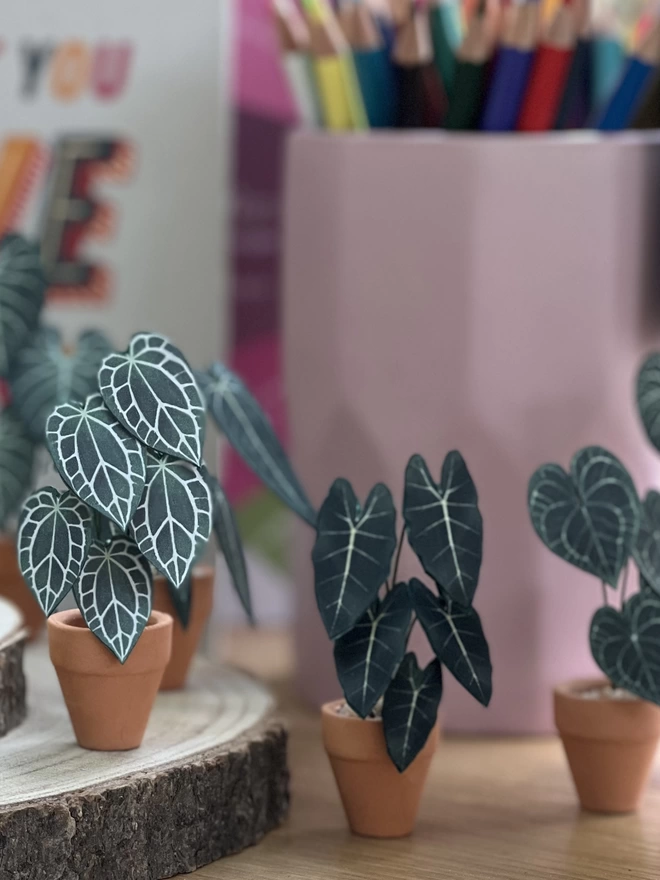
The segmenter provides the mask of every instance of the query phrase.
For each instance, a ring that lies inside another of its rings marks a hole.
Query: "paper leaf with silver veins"
[[[46,434],[48,448],[61,476],[82,500],[125,530],[135,511],[143,493],[146,473],[143,447],[114,417],[106,407],[100,394],[93,394],[82,404],[66,403],[57,407],[48,419]]]
[[[69,352],[64,349],[59,331],[50,327],[37,328],[17,355],[11,371],[10,384],[14,405],[35,442],[43,442],[48,417],[56,405],[70,401],[83,401],[98,389],[97,375],[102,361],[112,348],[104,335],[96,331],[90,331],[82,334],[74,351]]]
[[[441,665],[437,660],[433,660],[424,670],[419,669],[414,653],[408,653],[404,658],[395,677],[386,691],[383,706],[383,724],[388,753],[398,770],[402,772],[408,767],[423,748],[436,722],[443,690]]]
[[[528,503],[532,524],[544,544],[559,557],[616,588],[620,574],[628,560],[636,541],[640,522],[640,504],[634,484],[627,471],[618,459],[602,447],[592,446],[581,450],[574,455],[568,474],[557,464],[546,464],[536,471],[529,482]]]
[[[615,688],[622,688],[643,699],[660,705],[660,597],[649,590],[631,597],[620,611],[611,606],[600,608],[593,617],[590,633],[591,651],[596,662]]]
[[[447,455],[443,464],[440,484],[435,483],[423,458],[419,455],[412,456],[406,468],[403,512],[409,543],[419,558],[425,570],[449,597],[464,606],[471,605],[478,583],[483,551],[483,521],[478,505],[477,490],[463,458],[459,452],[453,451]]]
[[[347,479],[338,479],[333,484],[320,510],[317,523],[317,536],[312,555],[315,577],[315,588],[317,604],[328,635],[333,640],[339,638],[352,628],[374,602],[380,588],[388,577],[396,542],[395,526],[396,514],[390,490],[384,484],[377,484],[369,495],[363,509]]]
[[[0,411],[0,528],[4,527],[8,519],[17,511],[31,484],[35,457],[35,448],[21,421],[12,406]]]
[[[466,608],[442,596],[437,596],[420,581],[413,577],[408,586],[414,610],[437,658],[466,690],[482,705],[488,706],[492,696],[492,668],[489,649],[478,613],[472,607]]]
[[[400,583],[381,601],[377,599],[375,603],[350,631],[335,642],[334,655],[338,678],[348,705],[362,718],[368,717],[388,687],[405,653],[412,613],[406,585]]]
[[[649,356],[644,363],[639,373],[637,381],[637,401],[640,417],[649,439],[655,448],[660,452],[660,353],[656,353]]]
[[[183,354],[162,335],[151,333],[139,333],[133,336],[126,354],[111,354],[104,361],[99,374],[99,387],[107,406],[124,427],[146,446],[154,450],[201,465],[205,424],[205,409],[203,400],[192,372]]]
[[[78,585],[75,589],[78,606],[89,629],[108,647],[122,664],[126,661],[148,621],[152,604],[152,581],[150,567],[133,541],[125,536],[119,536],[107,544],[92,542]]]
[[[292,510],[313,527],[316,523],[316,512],[309,501],[273,428],[260,405],[247,388],[241,379],[220,363],[214,363],[207,372],[200,372],[196,374],[206,400],[209,411],[221,432],[225,435],[234,449],[258,477]]]
[[[17,540],[19,567],[24,578],[46,616],[50,615],[78,581],[92,539],[92,518],[90,509],[70,491],[61,493],[52,487],[46,487],[36,492],[27,499],[20,517]]]
[[[146,484],[144,493],[131,522],[131,531],[140,550],[153,566],[176,587],[180,587],[188,577],[195,562],[206,546],[210,537],[212,524],[211,492],[199,469],[188,462],[168,456],[159,456],[148,450],[146,456]]]
[[[0,239],[0,377],[5,378],[9,376],[13,360],[24,344],[30,333],[36,328],[44,301],[46,288],[46,281],[40,258],[40,251],[38,243],[28,241],[20,235],[8,234]]]
[[[660,494],[652,489],[647,494],[642,506],[640,525],[636,541],[633,550],[634,557],[647,588],[653,589],[656,593],[660,595]]]

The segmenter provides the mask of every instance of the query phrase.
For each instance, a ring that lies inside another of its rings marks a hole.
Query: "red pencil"
[[[574,8],[569,2],[565,2],[558,11],[545,38],[539,46],[529,80],[517,126],[518,131],[530,132],[550,130],[554,128],[561,101],[565,90],[577,39],[577,28],[578,24]]]

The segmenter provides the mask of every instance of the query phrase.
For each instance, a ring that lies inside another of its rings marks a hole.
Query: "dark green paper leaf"
[[[437,658],[469,693],[484,706],[488,706],[492,696],[492,668],[488,644],[485,638],[479,616],[473,608],[465,608],[442,596],[438,597],[421,582],[414,578],[408,583],[414,609]]]
[[[660,595],[660,494],[653,490],[648,492],[643,504],[639,529],[633,552],[636,563],[648,586]]]
[[[570,473],[566,473],[558,464],[547,464],[538,469],[530,480],[528,498],[530,514],[534,528],[545,545],[559,557],[616,588],[621,571],[626,564],[633,549],[640,523],[640,503],[632,480],[620,461],[603,448],[594,446],[579,451],[572,459]]]
[[[28,241],[21,236],[14,234],[6,234],[0,241],[0,376],[4,378],[8,377],[15,357],[22,347],[30,333],[36,328],[44,301],[46,288],[46,281],[40,258],[39,245]]]
[[[207,402],[208,409],[217,425],[235,450],[259,478],[292,510],[313,527],[316,523],[316,514],[296,476],[271,424],[259,404],[239,378],[222,364],[216,363],[205,373],[197,373],[197,377]]]
[[[122,664],[126,661],[148,621],[151,612],[152,598],[152,581],[150,567],[133,541],[123,535],[115,538],[108,544],[92,543],[76,591],[77,602],[84,619],[90,629],[115,655]]]
[[[117,524],[96,510],[92,510],[92,528],[93,540],[103,543],[107,543],[115,537],[125,533]]]
[[[478,584],[483,548],[483,524],[478,505],[477,490],[460,452],[453,451],[448,454],[443,465],[440,484],[435,484],[424,460],[420,455],[413,455],[406,469],[403,513],[409,542],[427,572],[450,598],[465,606],[471,605]]]
[[[323,622],[331,639],[337,639],[353,627],[373,603],[381,587],[388,577],[396,542],[395,526],[396,514],[390,490],[382,484],[377,484],[371,492],[363,510],[348,480],[338,479],[333,484],[320,510],[317,523],[317,537],[312,556],[314,566],[316,599]]]
[[[388,753],[398,770],[402,772],[408,767],[423,748],[437,720],[438,709],[442,696],[442,673],[440,663],[435,659],[423,671],[419,668],[414,654],[408,653],[404,658],[394,679],[386,691],[383,706],[383,723]]]
[[[338,678],[347,702],[352,709],[362,718],[368,717],[378,701],[384,694],[404,656],[412,615],[410,603],[405,584],[399,584],[386,597],[382,603],[377,599],[373,606],[358,622],[355,627],[335,642],[334,655]]]
[[[106,407],[100,394],[93,394],[83,404],[65,403],[57,407],[49,417],[46,430],[47,444],[58,471],[64,480],[82,500],[125,530],[135,511],[143,493],[145,482],[145,462],[143,447],[114,417]]]
[[[210,537],[212,522],[211,493],[199,469],[188,462],[165,455],[161,457],[147,450],[146,457],[146,483],[144,493],[131,522],[131,531],[140,550],[149,561],[170,583],[179,588],[189,576],[195,562],[206,546]]]
[[[168,581],[166,582],[168,593],[178,619],[184,629],[188,627],[192,602],[192,575],[190,575],[179,588],[176,587]]]
[[[90,509],[70,491],[62,492],[48,486],[36,492],[27,499],[20,518],[17,539],[19,566],[26,582],[45,614],[50,615],[78,581],[90,546],[92,534],[92,518]]]
[[[622,611],[609,607],[603,607],[596,612],[591,623],[590,640],[592,653],[596,662],[615,687],[622,688],[641,698],[660,705],[660,597],[649,591],[634,595],[626,602]]]
[[[107,406],[128,431],[149,448],[200,465],[202,461],[205,423],[204,403],[192,372],[182,353],[163,336],[152,333],[137,333],[132,339],[126,354],[111,354],[105,359],[99,374],[99,387]]]
[[[25,427],[13,408],[10,407],[0,412],[0,528],[4,527],[8,519],[17,511],[31,484],[35,455],[34,445],[26,432]]]
[[[642,423],[651,442],[656,449],[660,451],[660,352],[648,357],[641,369],[637,381],[637,402]]]

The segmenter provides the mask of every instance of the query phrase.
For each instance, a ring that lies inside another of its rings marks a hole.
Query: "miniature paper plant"
[[[472,606],[480,571],[483,547],[483,525],[476,488],[464,460],[459,452],[450,452],[444,462],[440,483],[435,483],[422,456],[414,455],[405,472],[403,510],[404,522],[397,545],[396,511],[390,490],[384,484],[376,484],[362,506],[347,479],[335,480],[318,514],[316,542],[313,551],[316,598],[323,623],[332,641],[338,678],[348,704],[362,719],[371,716],[382,702],[383,727],[389,755],[399,771],[405,770],[420,752],[435,724],[443,690],[442,673],[443,666],[485,707],[492,697],[492,669],[489,650],[478,613]],[[403,542],[406,538],[434,585],[432,590],[415,577],[405,584],[396,581]],[[422,670],[414,654],[405,652],[415,620],[422,625],[436,658]]]
[[[36,328],[44,301],[46,288],[46,282],[40,259],[38,244],[29,242],[21,236],[14,234],[8,234],[0,239],[0,377],[7,379],[14,359],[29,336]]]

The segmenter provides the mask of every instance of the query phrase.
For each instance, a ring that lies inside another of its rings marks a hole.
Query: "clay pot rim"
[[[555,686],[553,690],[554,695],[576,703],[615,704],[629,705],[647,702],[633,695],[629,697],[614,699],[610,697],[600,698],[597,700],[587,700],[581,695],[586,691],[612,685],[605,677],[590,677],[573,679]]]
[[[79,609],[70,609],[65,611],[56,612],[48,617],[48,625],[55,629],[67,634],[69,638],[79,637],[84,637],[88,634],[94,635],[85,622],[83,626],[75,625],[70,621],[77,620],[84,620]],[[172,619],[170,615],[164,612],[152,610],[150,617],[144,629],[153,632],[165,629],[169,627]]]
[[[367,722],[382,725],[382,718],[360,718],[357,714],[353,715],[341,715],[336,710],[339,706],[348,705],[346,698],[331,701],[326,703],[321,706],[321,713],[331,717],[348,723],[359,724]]]

